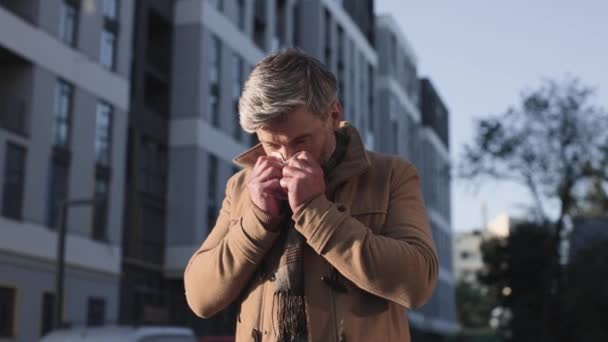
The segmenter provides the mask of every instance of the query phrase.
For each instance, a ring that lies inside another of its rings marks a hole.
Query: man
[[[199,317],[209,317],[236,301],[240,307],[237,320],[236,341],[410,341],[409,330],[405,309],[420,307],[430,297],[438,275],[438,261],[419,187],[419,180],[413,165],[399,158],[366,151],[355,128],[342,120],[341,104],[337,101],[336,79],[319,61],[299,50],[291,49],[267,57],[257,64],[245,84],[239,105],[241,127],[247,132],[256,133],[261,143],[234,159],[243,169],[228,181],[225,198],[215,226],[206,240],[189,261],[184,275],[187,303]]]

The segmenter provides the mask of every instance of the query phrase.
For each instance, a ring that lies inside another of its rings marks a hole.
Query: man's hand
[[[300,205],[317,196],[325,192],[325,186],[324,173],[321,167],[308,152],[304,151],[296,155],[287,162],[287,166],[283,167],[282,174],[283,178],[280,181],[280,186],[287,191],[290,208],[295,212]]]
[[[247,183],[251,201],[259,208],[273,217],[277,217],[281,215],[281,202],[280,198],[283,193],[279,180],[282,176],[282,170],[284,166],[282,162],[273,157],[267,156],[261,156],[258,159],[249,176]]]

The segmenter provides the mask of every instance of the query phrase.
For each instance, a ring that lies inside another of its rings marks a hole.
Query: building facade
[[[0,228],[0,315],[0,339],[8,338],[13,341],[34,341],[51,328],[55,298],[54,288],[57,235],[57,227],[63,223],[67,226],[66,264],[63,321],[78,324],[103,324],[117,319],[121,255],[121,246],[126,130],[129,105],[129,84],[133,3],[126,1],[25,0],[21,1],[0,1],[0,122],[0,182],[2,186]],[[100,198],[95,204],[75,206],[64,201]]]
[[[6,334],[27,342],[40,335],[52,317],[54,268],[57,212],[52,210],[62,200],[97,196],[110,199],[94,207],[71,207],[66,210],[68,237],[65,322],[99,324],[112,322],[180,324],[192,326],[198,335],[230,335],[234,330],[235,308],[229,308],[208,321],[196,318],[185,304],[182,277],[185,264],[213,226],[224,195],[225,183],[238,169],[230,162],[234,156],[256,143],[256,137],[240,130],[237,105],[241,89],[254,64],[269,52],[296,45],[322,61],[337,75],[345,118],[358,128],[368,149],[403,156],[418,167],[441,264],[440,279],[431,303],[410,315],[414,337],[445,335],[454,331],[449,200],[448,113],[430,81],[418,79],[415,55],[391,17],[373,15],[373,0],[336,1],[332,0],[48,0],[0,1],[0,67],[4,76],[0,82],[0,181],[3,185],[1,231],[11,238],[0,241],[0,298],[14,328]],[[26,331],[24,315],[39,319],[40,332]]]
[[[448,111],[431,83],[428,79],[420,79],[417,72],[417,58],[411,46],[391,15],[383,15],[376,18],[376,37],[379,65],[376,80],[376,94],[378,106],[373,119],[375,121],[373,134],[376,138],[376,147],[377,151],[398,155],[412,162],[416,167],[420,176],[423,195],[429,216],[433,238],[437,247],[440,264],[439,279],[433,295],[429,302],[419,310],[407,312],[411,322],[413,340],[432,341],[457,332],[458,328],[455,312],[455,286],[452,263],[452,235],[450,205],[450,166],[448,128]]]

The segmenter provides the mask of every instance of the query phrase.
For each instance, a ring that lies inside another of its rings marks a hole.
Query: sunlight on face
[[[341,117],[340,105],[337,103],[331,106],[329,117],[324,120],[319,117],[302,106],[289,113],[286,120],[271,123],[267,127],[256,130],[256,133],[267,155],[280,155],[285,161],[297,153],[303,151],[307,151],[321,164],[326,160],[332,152],[335,138],[333,134],[334,130],[338,127]]]

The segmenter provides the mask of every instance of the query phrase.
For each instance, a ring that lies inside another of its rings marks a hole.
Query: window
[[[369,130],[373,133],[375,129],[374,122],[375,115],[374,110],[374,75],[373,66],[370,64],[368,64],[368,75],[369,79],[368,86],[368,94],[369,116],[370,117],[369,124]]]
[[[162,265],[164,260],[165,238],[165,216],[163,208],[152,203],[146,203],[141,206],[142,216],[139,230],[143,233],[140,240],[141,246],[141,259],[147,263],[158,265]]]
[[[65,0],[61,2],[60,11],[60,19],[59,36],[62,41],[66,44],[74,47],[76,44],[76,35],[78,15],[78,10],[72,1]]]
[[[391,59],[392,67],[394,70],[398,70],[399,66],[397,64],[397,56],[398,52],[397,39],[395,35],[391,33],[390,38],[390,55]]]
[[[139,154],[141,155],[140,166],[140,190],[149,194],[154,195],[159,197],[164,195],[165,191],[166,176],[166,162],[167,158],[166,149],[162,144],[149,138],[144,136],[141,141],[140,150]]]
[[[116,34],[107,29],[103,29],[101,34],[100,47],[100,54],[99,61],[101,65],[113,71],[115,64],[115,54]]]
[[[265,0],[253,0],[254,4],[253,33],[253,38],[254,42],[260,49],[265,50],[267,49],[267,41],[266,36],[268,23],[271,18],[267,18],[267,12],[266,14],[267,5],[269,5],[269,2]]]
[[[393,120],[391,124],[392,124],[392,128],[393,148],[393,152],[394,154],[398,154],[398,135],[399,137],[398,129],[398,125],[397,121]]]
[[[208,180],[207,184],[208,188],[208,194],[207,217],[209,229],[214,224],[217,217],[217,208],[216,204],[217,200],[217,193],[218,171],[218,160],[216,156],[210,154],[208,158]]]
[[[102,326],[105,322],[105,299],[100,298],[89,297],[87,305],[87,326]]]
[[[208,196],[209,200],[214,202],[217,198],[217,192],[218,170],[218,158],[215,156],[210,154],[208,158]]]
[[[324,12],[325,46],[325,64],[329,67],[331,67],[332,63],[332,26],[331,16],[328,10],[325,8]]]
[[[109,191],[109,186],[110,186],[108,177],[103,175],[97,175],[95,181],[95,187],[94,191],[96,200],[94,207],[93,220],[92,239],[96,240],[105,241],[108,239],[107,232],[108,201]]]
[[[55,301],[55,297],[54,293],[48,292],[44,292],[42,297],[41,316],[41,336],[43,336],[49,332],[53,329],[53,320]]]
[[[287,37],[286,36],[287,29],[286,26],[286,0],[276,0],[276,10],[274,19],[275,21],[275,30],[273,38],[273,45],[272,50],[277,50],[285,46]]]
[[[213,7],[214,6],[219,12],[223,11],[224,7],[224,1],[222,0],[209,0],[209,1]]]
[[[49,179],[49,185],[47,215],[47,225],[53,229],[58,228],[58,221],[57,223],[59,206],[61,202],[67,199],[68,189],[68,164],[61,160],[53,158],[51,163]],[[65,225],[65,208],[62,208],[64,216],[63,224]]]
[[[104,17],[115,20],[116,18],[117,20],[117,6],[118,8],[117,0],[103,0],[103,7],[102,9]]]
[[[237,21],[237,25],[240,30],[243,31],[245,30],[245,0],[237,0],[237,17],[236,15]]]
[[[233,103],[234,121],[233,136],[236,140],[241,141],[242,139],[242,130],[239,123],[240,118],[239,113],[238,105],[242,87],[244,81],[243,70],[243,59],[239,56],[237,54],[233,54],[233,97],[232,101]]]
[[[53,132],[53,146],[67,148],[69,144],[70,132],[70,126],[72,106],[73,87],[69,84],[60,80],[57,84],[56,88],[54,109]]]
[[[344,109],[345,111],[347,106],[346,101],[345,95],[346,95],[344,87],[345,83],[345,79],[344,64],[343,60],[344,58],[344,46],[343,42],[344,36],[343,30],[341,26],[338,26],[337,31],[337,69],[338,89],[339,97],[342,103]]]
[[[0,286],[0,338],[13,338],[15,334],[14,330],[15,324],[15,313],[16,293],[16,289],[11,287]]]
[[[208,115],[213,126],[218,127],[220,118],[219,113],[219,95],[221,50],[221,41],[216,37],[212,35],[209,56],[209,86],[208,109]]]
[[[2,215],[13,219],[20,220],[22,217],[22,212],[24,185],[25,181],[25,171],[26,151],[24,147],[8,142],[6,146],[5,163],[4,175]]]
[[[113,109],[109,104],[100,101],[97,105],[96,122],[95,145],[95,155],[97,164],[108,167],[110,163],[111,151],[112,119]]]
[[[291,6],[292,8],[292,12],[293,24],[292,35],[293,33],[292,42],[293,46],[298,46],[300,42],[299,40],[300,32],[300,13],[299,8],[300,4],[301,3],[297,2]]]

